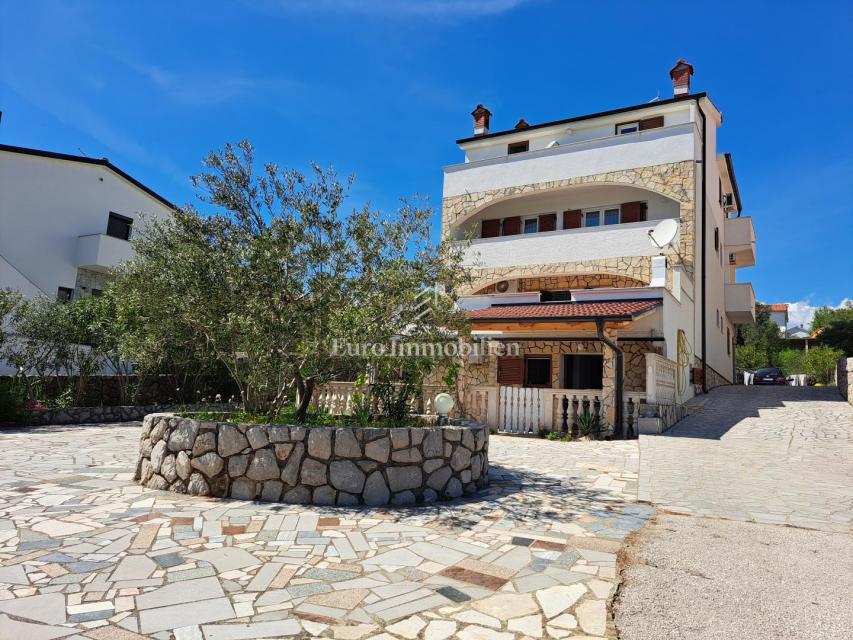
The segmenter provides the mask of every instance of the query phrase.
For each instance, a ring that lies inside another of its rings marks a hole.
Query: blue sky
[[[241,2],[23,2],[0,0],[0,142],[105,157],[178,204],[194,199],[188,179],[207,150],[247,136],[256,145],[259,158],[304,169],[312,159],[357,176],[352,205],[368,202],[390,209],[401,195],[426,194],[439,217],[442,167],[462,159],[453,141],[470,133],[472,106],[481,101],[493,111],[492,129],[510,128],[520,116],[534,123],[634,104],[672,95],[667,70],[682,56],[695,66],[694,91],[707,91],[724,114],[719,147],[733,155],[746,215],[752,215],[758,237],[758,265],[741,273],[741,279],[753,281],[759,300],[798,302],[797,317],[807,317],[810,308],[853,297],[853,126],[853,10],[848,2],[742,2],[705,4],[682,2],[572,2],[553,0],[339,0],[245,0]]]

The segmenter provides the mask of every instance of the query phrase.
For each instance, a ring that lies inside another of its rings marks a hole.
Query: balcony
[[[134,253],[131,242],[103,234],[90,234],[77,237],[77,267],[102,272],[107,272],[123,262],[133,257]]]
[[[756,318],[755,311],[755,296],[751,283],[730,283],[725,285],[725,311],[730,320],[735,324],[747,324],[754,323]]]
[[[750,216],[725,219],[724,236],[724,247],[729,256],[729,264],[737,268],[756,265],[755,238],[755,232]]]
[[[463,265],[468,267],[483,268],[513,267],[582,261],[632,256],[658,256],[662,251],[649,241],[648,232],[658,224],[659,219],[642,222],[506,236],[473,240],[465,253]],[[679,240],[678,234],[672,243],[678,247]]]
[[[692,122],[621,136],[609,136],[565,144],[534,151],[452,165],[445,168],[444,185],[444,198],[453,196],[515,186],[559,180],[582,176],[690,160],[695,157],[695,128]]]

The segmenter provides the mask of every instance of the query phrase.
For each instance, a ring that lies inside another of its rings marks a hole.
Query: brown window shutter
[[[643,220],[644,207],[642,202],[636,201],[634,202],[623,203],[621,206],[621,223],[625,223],[638,222]]]
[[[503,228],[502,235],[515,235],[521,233],[521,219],[518,215],[513,217],[505,218],[503,221]]]
[[[538,227],[539,231],[542,232],[552,231],[556,230],[556,213],[552,213],[550,214],[544,214],[539,216]]]
[[[496,237],[500,236],[501,220],[499,219],[482,220],[482,227],[481,238],[487,238]]]
[[[580,228],[582,225],[582,214],[581,210],[572,210],[563,212],[563,229],[571,229]]]
[[[523,385],[524,367],[524,358],[519,356],[502,356],[497,359],[497,383],[509,385],[514,384]]]
[[[663,127],[664,125],[664,116],[657,116],[650,118],[644,119],[639,121],[639,127],[641,131],[644,130]]]

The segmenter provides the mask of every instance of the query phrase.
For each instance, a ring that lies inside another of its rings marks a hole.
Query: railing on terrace
[[[317,410],[323,410],[334,415],[351,415],[353,410],[353,396],[357,389],[354,382],[330,382],[318,387],[312,398],[312,409]],[[442,385],[424,385],[420,396],[413,399],[410,409],[414,413],[425,415],[435,415],[434,401],[436,396],[446,390]],[[369,391],[369,387],[365,387],[362,392],[366,393]]]
[[[646,393],[648,402],[658,404],[672,404],[676,403],[677,392],[676,387],[677,365],[674,361],[670,360],[659,354],[648,351],[645,355],[646,365]]]

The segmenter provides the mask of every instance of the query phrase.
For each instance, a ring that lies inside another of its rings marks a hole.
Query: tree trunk
[[[315,379],[311,376],[305,381],[298,372],[295,378],[297,389],[297,408],[295,417],[298,422],[303,422],[305,421],[312,397],[315,385]]]

